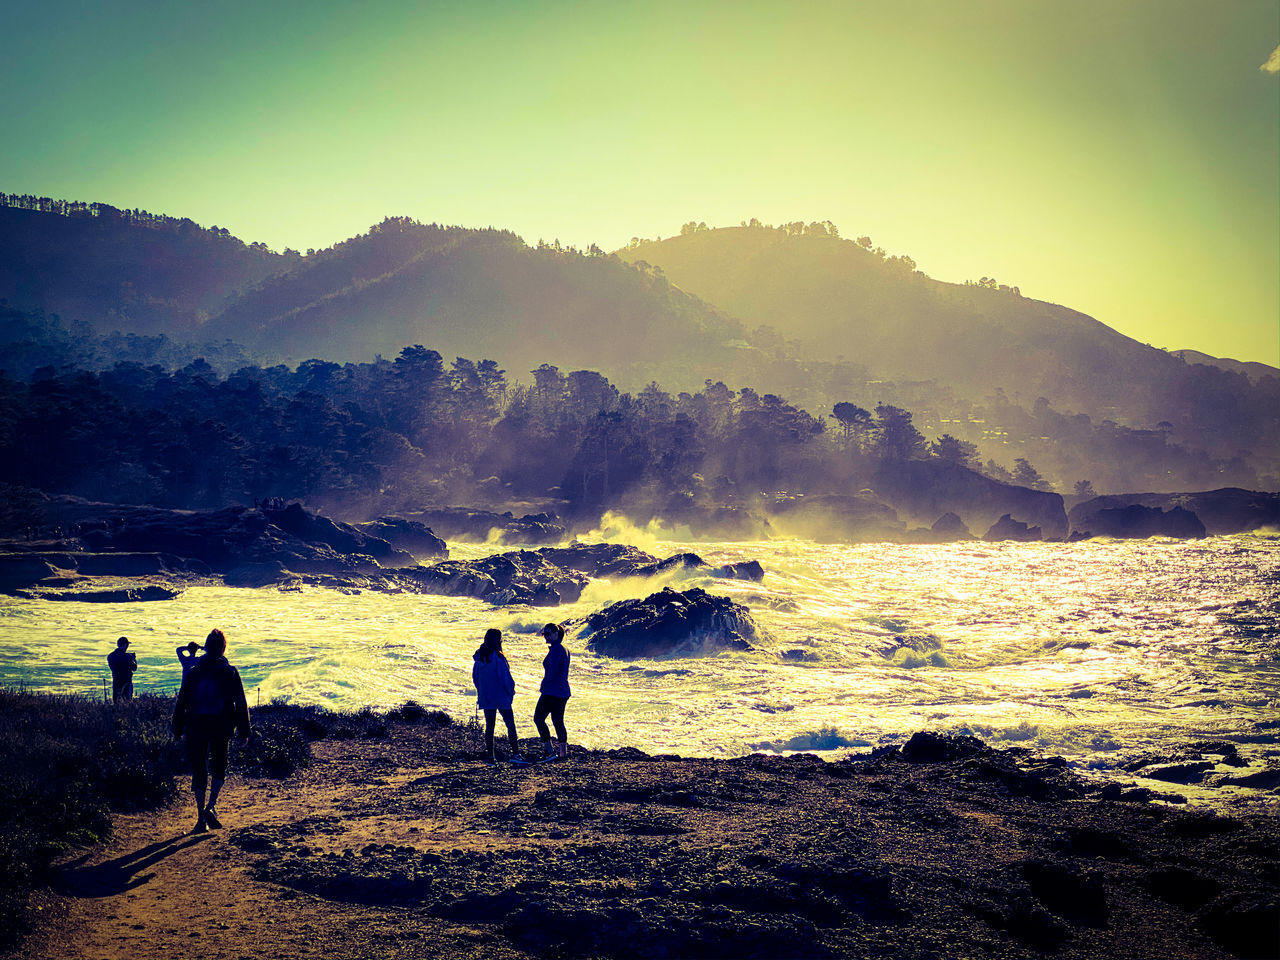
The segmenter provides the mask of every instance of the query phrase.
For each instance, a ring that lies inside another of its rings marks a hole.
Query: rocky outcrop
[[[558,566],[537,551],[521,550],[489,557],[475,561],[446,561],[406,573],[424,592],[478,597],[496,604],[529,604],[537,606],[552,606],[577,600],[589,580],[587,575]]]
[[[183,590],[160,585],[151,585],[111,589],[80,589],[41,591],[38,595],[39,600],[103,603],[149,602],[174,599],[182,594]]]
[[[422,522],[394,516],[390,517],[385,516],[372,521],[355,525],[358,530],[366,535],[387,541],[393,548],[406,552],[417,558],[447,559],[449,555],[447,544]]]
[[[1180,507],[1174,507],[1166,512],[1160,508],[1131,504],[1123,507],[1099,509],[1093,512],[1074,513],[1073,532],[1086,532],[1091,535],[1120,538],[1142,538],[1154,536],[1162,536],[1180,538],[1198,538],[1206,536],[1206,528],[1196,515]]]
[[[878,495],[899,511],[922,523],[931,523],[945,513],[954,513],[971,529],[980,529],[992,525],[1004,514],[1030,526],[1040,526],[1046,539],[1064,539],[1068,533],[1068,521],[1061,496],[996,481],[953,463],[933,459],[882,462],[874,476],[874,487]]]
[[[0,592],[8,592],[32,585],[57,574],[57,569],[44,557],[32,554],[21,553],[0,555]]]
[[[1216,490],[1191,493],[1147,493],[1108,495],[1083,501],[1072,508],[1069,515],[1072,531],[1091,530],[1089,518],[1104,510],[1114,510],[1137,506],[1169,512],[1178,508],[1191,513],[1201,522],[1207,535],[1223,535],[1250,531],[1266,527],[1280,526],[1280,493],[1252,491],[1236,488],[1221,488]]]
[[[1014,541],[1031,542],[1043,540],[1043,532],[1039,526],[1032,527],[1025,523],[1012,519],[1009,514],[1003,514],[996,523],[992,525],[984,535],[983,540],[991,542],[1002,541]]]
[[[756,627],[746,607],[696,588],[681,593],[669,587],[642,600],[636,599],[618,602],[586,618],[584,632],[589,647],[599,654],[617,658],[628,658],[711,652],[720,649],[749,649],[756,636]]]
[[[952,512],[947,512],[937,519],[930,529],[932,534],[940,540],[959,540],[972,539],[973,535],[960,517]]]
[[[495,531],[501,540],[513,543],[557,543],[567,538],[567,530],[556,514],[548,512],[517,517],[510,511],[502,513],[453,507],[421,511],[414,515],[440,536],[450,539],[488,540]]]

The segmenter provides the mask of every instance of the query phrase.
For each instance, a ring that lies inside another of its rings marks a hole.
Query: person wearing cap
[[[112,674],[113,703],[133,699],[133,675],[137,668],[136,654],[128,651],[129,638],[121,636],[117,642],[117,648],[108,654],[107,661]]]

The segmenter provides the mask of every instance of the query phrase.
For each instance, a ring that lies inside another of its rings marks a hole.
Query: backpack
[[[190,679],[195,681],[191,702],[191,713],[202,716],[221,716],[229,713],[231,707],[226,698],[222,672],[208,669],[197,671],[193,668]]]

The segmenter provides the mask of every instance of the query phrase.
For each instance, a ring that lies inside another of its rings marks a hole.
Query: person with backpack
[[[544,758],[567,758],[567,734],[564,722],[564,711],[571,694],[568,678],[570,654],[563,644],[565,632],[561,625],[547,622],[541,633],[548,646],[548,652],[543,661],[544,674],[533,718],[543,744]],[[559,739],[553,748],[549,729],[546,722],[549,714]]]
[[[486,726],[485,730],[486,758],[489,764],[496,763],[494,740],[496,716],[500,711],[507,731],[512,761],[520,760],[518,736],[515,727],[512,706],[515,687],[509,665],[503,653],[501,631],[491,627],[486,633],[482,643],[473,656],[473,680],[477,693],[477,705],[484,712]]]
[[[242,747],[249,739],[250,725],[246,696],[239,673],[225,658],[226,638],[221,630],[213,629],[205,640],[205,654],[186,672],[177,698],[173,720],[173,731],[179,739],[185,735],[192,772],[192,787],[198,810],[198,820],[193,832],[200,833],[222,826],[214,808],[225,780],[229,743],[233,734],[239,732]]]

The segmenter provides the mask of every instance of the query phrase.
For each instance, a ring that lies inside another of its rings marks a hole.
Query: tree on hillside
[[[841,426],[843,439],[847,442],[852,437],[855,444],[860,451],[865,447],[867,434],[872,429],[873,421],[870,412],[853,403],[843,401],[835,404],[832,413]]]
[[[979,462],[977,446],[972,443],[960,440],[948,434],[944,434],[930,445],[930,454],[936,458],[975,470]]]
[[[878,404],[876,408],[875,440],[874,450],[882,459],[891,460],[919,459],[924,455],[926,447],[925,438],[913,424],[912,413],[892,405]]]
[[[1073,490],[1074,495],[1081,498],[1092,498],[1098,495],[1090,480],[1085,479],[1075,482]]]
[[[1041,491],[1052,492],[1052,487],[1032,464],[1024,458],[1016,458],[1015,463],[1015,468],[1013,472],[1013,482],[1018,485]]]

